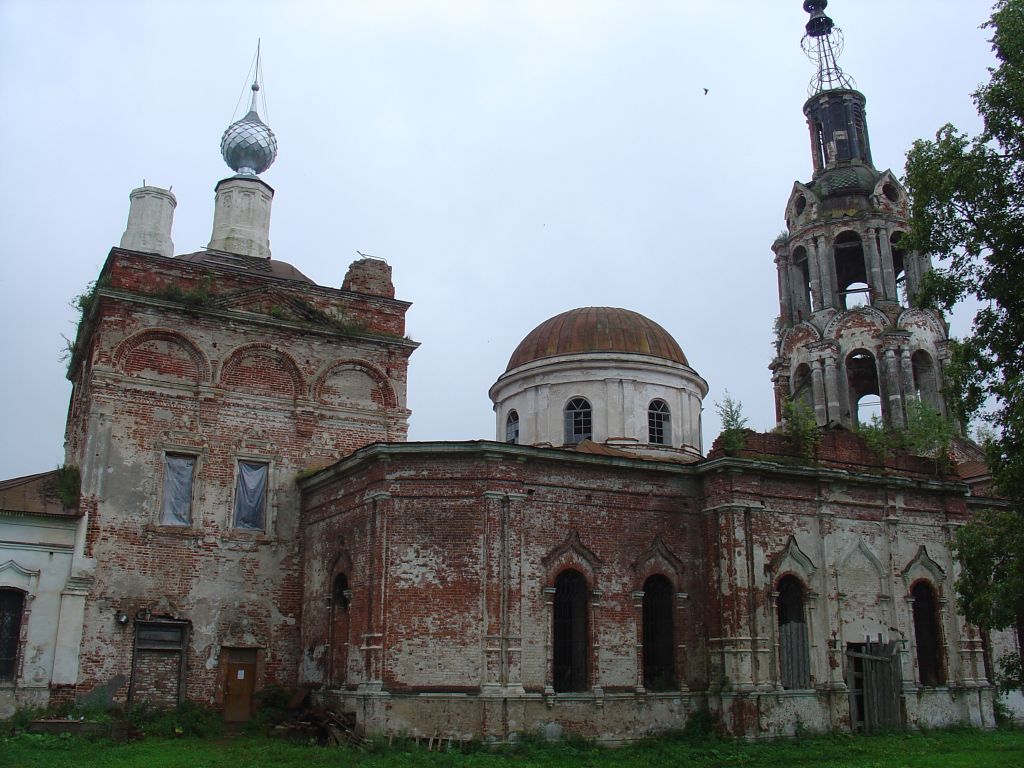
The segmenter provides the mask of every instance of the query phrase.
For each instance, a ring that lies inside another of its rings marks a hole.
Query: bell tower
[[[781,423],[784,403],[789,398],[811,407],[820,426],[835,422],[851,429],[878,416],[890,427],[905,425],[907,401],[915,398],[946,414],[941,390],[948,343],[947,325],[939,312],[911,308],[922,274],[931,267],[929,256],[901,248],[901,239],[908,228],[908,197],[897,178],[889,170],[879,171],[873,163],[866,118],[866,99],[838,63],[843,46],[842,31],[825,12],[828,0],[804,0],[803,8],[810,16],[801,45],[816,67],[803,108],[809,130],[812,165],[812,180],[794,183],[785,211],[787,229],[772,245],[778,272],[780,312],[777,322],[777,354],[771,365],[778,419]]]

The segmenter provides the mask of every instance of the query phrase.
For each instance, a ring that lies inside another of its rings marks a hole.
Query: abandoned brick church
[[[221,151],[235,174],[217,184],[212,240],[202,252],[174,256],[170,233],[175,199],[169,191],[145,186],[133,191],[126,233],[107,259],[85,306],[69,374],[73,387],[65,437],[67,465],[81,470],[78,505],[54,499],[52,472],[0,482],[0,715],[18,706],[75,699],[173,705],[186,699],[217,706],[228,720],[247,720],[260,688],[301,686],[355,716],[366,731],[507,739],[514,733],[563,731],[615,741],[682,726],[694,711],[710,710],[729,733],[754,736],[811,730],[994,724],[990,659],[1015,641],[1009,633],[984,635],[956,612],[951,537],[985,499],[987,475],[972,444],[958,440],[955,468],[938,475],[934,459],[909,456],[878,458],[853,431],[874,399],[886,423],[899,427],[917,401],[941,411],[948,328],[940,314],[910,307],[929,257],[900,249],[908,202],[898,179],[872,162],[863,97],[830,58],[825,0],[806,0],[808,45],[819,49],[818,85],[804,106],[812,148],[812,179],[794,186],[785,210],[788,231],[774,243],[782,324],[772,374],[780,423],[787,401],[804,402],[822,430],[812,457],[782,435],[746,433],[743,448],[701,444],[701,412],[708,385],[665,329],[637,312],[601,306],[570,310],[544,322],[524,338],[490,391],[496,415],[495,441],[407,442],[406,367],[418,344],[405,337],[406,302],[396,298],[388,264],[368,257],[352,263],[340,289],[317,285],[288,263],[271,259],[268,232],[274,190],[259,177],[277,155],[276,137],[253,108],[224,132]]]

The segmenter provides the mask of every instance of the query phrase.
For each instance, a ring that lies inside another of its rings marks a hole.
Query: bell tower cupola
[[[815,179],[830,168],[856,164],[872,165],[865,115],[865,96],[855,89],[855,83],[840,67],[838,62],[844,43],[842,31],[824,11],[828,0],[804,0],[803,7],[810,15],[802,42],[804,51],[816,66],[816,72],[809,85],[809,97],[803,108],[809,126]]]
[[[826,13],[827,0],[803,0],[803,8],[809,15],[801,46],[816,67],[803,109],[810,132],[811,180],[794,184],[785,212],[787,229],[772,244],[778,273],[780,312],[777,322],[777,354],[772,366],[778,418],[781,422],[786,400],[800,401],[813,411],[819,426],[833,423],[852,428],[879,418],[892,428],[905,425],[909,400],[918,400],[945,414],[946,409],[941,394],[944,363],[948,356],[947,326],[939,313],[912,307],[923,274],[931,267],[928,255],[906,250],[900,243],[907,230],[908,196],[894,174],[876,169],[872,159],[866,119],[866,99],[839,65],[844,40],[842,31]]]

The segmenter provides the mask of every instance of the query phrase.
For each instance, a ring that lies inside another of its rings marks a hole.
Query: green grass
[[[613,750],[584,742],[545,744],[529,741],[514,747],[468,752],[428,752],[425,747],[398,740],[390,747],[381,742],[359,749],[308,746],[246,735],[217,739],[179,738],[150,738],[124,744],[67,737],[25,734],[0,740],[0,766],[15,768],[117,768],[129,765],[150,768],[233,768],[323,767],[382,768],[413,765],[476,768],[522,768],[545,765],[554,768],[644,768],[742,766],[753,768],[917,768],[921,767],[966,768],[1021,767],[1024,763],[1024,730],[1002,730],[994,732],[955,730],[868,737],[837,735],[753,743],[729,740],[661,737]]]

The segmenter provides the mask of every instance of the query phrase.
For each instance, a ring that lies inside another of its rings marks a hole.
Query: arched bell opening
[[[845,363],[851,405],[853,404],[851,416],[854,426],[871,424],[876,420],[883,420],[885,415],[882,403],[876,362],[874,356],[866,349],[856,349],[848,354]]]
[[[909,306],[910,301],[908,293],[908,289],[906,265],[906,250],[902,247],[900,243],[904,236],[902,232],[895,232],[890,239],[890,250],[892,255],[893,265],[893,270],[898,299],[901,304],[905,306]]]
[[[926,350],[916,350],[911,357],[915,394],[920,402],[934,410],[941,411],[941,401],[935,364],[931,355]]]
[[[805,406],[809,411],[813,411],[814,407],[812,382],[810,366],[806,363],[801,363],[795,370],[791,379],[791,400],[795,403],[799,403]]]
[[[814,306],[807,250],[802,245],[793,250],[792,259],[797,276],[797,283],[795,287],[795,293],[794,322],[800,322],[810,316],[810,314],[818,309]]]
[[[834,262],[839,304],[840,310],[870,304],[871,300],[863,243],[859,234],[852,231],[845,231],[837,237],[834,244]]]

